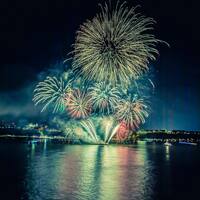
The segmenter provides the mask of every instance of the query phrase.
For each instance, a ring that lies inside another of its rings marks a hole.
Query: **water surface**
[[[125,146],[109,145],[111,146],[81,145],[48,144],[30,145],[24,143],[0,142],[0,199],[47,200],[126,200],[177,199],[198,199],[199,195],[200,167],[200,148],[195,146],[177,146],[167,147],[163,145],[147,145],[141,142],[137,145]]]

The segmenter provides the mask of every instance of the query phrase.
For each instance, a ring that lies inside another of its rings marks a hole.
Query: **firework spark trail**
[[[66,110],[69,113],[65,116],[70,118],[69,123],[74,123],[69,131],[66,126],[62,124],[64,130],[81,137],[84,132],[94,143],[101,142],[109,143],[112,137],[117,133],[122,139],[129,135],[132,129],[139,128],[140,124],[144,123],[149,114],[149,109],[146,104],[155,88],[148,65],[150,60],[154,60],[158,52],[156,48],[157,43],[164,41],[156,39],[152,32],[155,21],[152,18],[146,17],[136,12],[136,8],[129,9],[125,3],[119,3],[113,8],[110,1],[110,5],[101,6],[101,12],[95,16],[92,20],[88,20],[81,26],[77,33],[73,52],[71,52],[72,56],[72,70],[63,73],[60,79],[53,77],[48,77],[42,82],[38,83],[34,92],[33,100],[36,105],[40,104],[43,105],[41,112],[45,111],[49,107],[53,107],[53,113]]]
[[[88,120],[82,121],[80,122],[81,126],[85,129],[90,136],[93,141],[98,142],[97,134],[95,128],[95,127],[93,123],[89,118]]]
[[[55,77],[49,77],[49,76],[43,81],[38,83],[34,91],[34,95],[33,100],[35,104],[35,105],[42,104],[43,104],[43,108],[42,108],[41,112],[45,111],[47,108],[52,106],[53,108],[53,113],[62,112],[65,110],[65,100],[66,94],[70,92],[71,88],[71,82],[69,81],[65,82],[62,78],[58,79]]]
[[[67,107],[67,111],[68,111],[70,116],[73,118],[85,118],[89,116],[91,112],[91,102],[89,97],[86,93],[81,91],[78,89],[76,90],[75,90],[70,94],[68,103]]]
[[[107,118],[107,119],[103,121],[103,125],[105,128],[105,134],[104,137],[105,135],[104,141],[107,142],[112,130],[113,124],[114,126],[114,122],[111,118]]]
[[[116,124],[115,120],[111,119],[108,119],[104,125],[105,129],[105,136],[104,141],[105,143],[109,143],[111,139],[115,134],[119,127],[119,124],[116,125]]]
[[[147,118],[149,114],[148,114],[147,110],[147,106],[144,102],[143,99],[135,99],[131,100],[130,99],[126,100],[122,100],[117,106],[116,110],[117,110],[116,114],[116,118],[120,121],[126,124],[128,127],[133,128],[138,128],[140,123],[145,123],[145,118]]]
[[[89,96],[90,94],[92,104],[95,110],[96,110],[103,114],[109,114],[113,112],[114,111],[114,107],[118,104],[120,97],[120,93],[117,87],[111,87],[111,85],[106,84],[102,82],[103,83],[97,83],[92,87],[89,88]]]
[[[130,131],[129,127],[127,127],[126,123],[122,122],[121,122],[116,134],[116,138],[118,141],[122,141],[126,139],[128,136]]]
[[[109,143],[112,138],[117,132],[118,128],[119,130],[120,124],[117,124],[114,128],[110,134],[110,136],[109,137],[107,141],[106,139],[106,143],[109,144]]]
[[[145,79],[145,81],[140,79],[138,80],[134,80],[132,86],[132,88],[130,88],[131,93],[134,93],[136,95],[144,98],[147,99],[153,94],[155,87],[153,81],[150,79]]]
[[[154,20],[136,13],[134,8],[128,9],[123,3],[120,7],[118,3],[117,6],[112,12],[106,3],[105,7],[101,7],[101,13],[96,16],[91,21],[89,20],[81,26],[79,31],[77,33],[76,41],[74,47],[74,57],[73,66],[74,70],[79,72],[86,80],[94,80],[99,82],[104,81],[106,77],[108,83],[114,84],[118,83],[123,85],[131,80],[131,79],[141,75],[148,70],[148,65],[149,60],[154,60],[155,56],[158,52],[155,47],[160,40],[156,39],[153,35],[148,33],[148,31],[153,29]]]

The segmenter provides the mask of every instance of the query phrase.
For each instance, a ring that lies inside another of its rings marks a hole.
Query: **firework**
[[[89,116],[91,112],[91,105],[89,96],[84,92],[83,92],[78,89],[76,90],[74,90],[69,97],[69,99],[67,109],[69,113],[69,115],[73,118],[85,118]]]
[[[83,129],[83,131],[87,133],[91,141],[93,141],[93,143],[104,144],[109,143],[112,138],[116,133],[119,127],[119,122],[118,124],[113,116],[107,116],[105,117],[90,117],[89,119],[85,119],[80,121],[80,124]]]
[[[125,124],[127,123],[121,122],[119,127],[117,131],[115,136],[118,142],[119,141],[124,141],[128,136],[130,131],[128,126]]]
[[[125,124],[126,124],[127,127],[132,128],[138,128],[140,123],[145,123],[145,118],[148,117],[147,106],[144,102],[143,99],[138,99],[134,98],[132,101],[130,97],[128,100],[122,100],[117,106],[116,110],[117,110],[116,114],[116,118],[121,122]]]
[[[34,91],[34,95],[33,100],[35,104],[35,105],[42,104],[43,106],[41,112],[45,111],[48,107],[53,107],[53,113],[59,112],[63,112],[64,111],[66,106],[65,99],[67,95],[71,90],[71,82],[69,81],[64,81],[62,78],[58,79],[55,77],[49,77],[49,76],[43,81],[38,83]]]
[[[61,75],[60,70],[53,71],[54,77],[48,77],[42,82],[38,83],[34,91],[33,100],[36,106],[40,104],[43,106],[41,111],[45,111],[48,108],[53,108],[53,113],[62,111],[66,111],[66,116],[62,115],[63,120],[58,118],[56,123],[68,138],[77,138],[81,141],[102,144],[108,144],[115,135],[118,141],[122,141],[126,139],[134,129],[139,128],[139,125],[144,123],[149,114],[149,109],[146,104],[153,92],[155,87],[151,78],[151,71],[148,66],[149,61],[155,59],[158,52],[156,48],[157,42],[163,42],[159,40],[151,33],[155,21],[136,12],[136,8],[129,9],[125,3],[119,4],[119,0],[116,6],[112,8],[111,1],[109,5],[101,6],[101,12],[91,20],[87,20],[80,28],[77,33],[73,51],[70,58],[65,61],[73,60],[68,64],[72,64],[72,68],[65,68]],[[55,73],[60,76],[60,78],[55,78]]]
[[[149,30],[153,29],[154,20],[151,18],[145,17],[135,12],[135,8],[128,9],[124,3],[120,6],[118,3],[114,10],[113,10],[105,4],[105,7],[101,7],[101,13],[96,16],[91,21],[89,20],[81,26],[79,31],[77,33],[76,41],[74,47],[74,57],[73,68],[87,80],[103,81],[106,79],[109,83],[116,84],[116,83],[123,84],[128,83],[131,79],[141,75],[144,72],[148,70],[148,65],[149,60],[154,60],[155,56],[158,52],[155,47],[160,40],[156,39],[153,35],[148,33]]]
[[[148,99],[153,95],[155,88],[155,86],[153,82],[153,76],[152,69],[149,70],[149,71],[141,76],[134,79],[128,87],[128,93],[131,94],[135,93],[136,94],[140,97],[145,98],[143,99]]]
[[[146,77],[146,74],[145,77],[143,76],[132,81],[127,87],[123,87],[121,90],[121,96],[127,97],[128,96],[132,96],[137,99],[137,98],[141,98],[145,100],[146,102],[147,100],[149,101],[153,94],[155,89],[155,86],[152,80],[151,79]]]
[[[97,133],[93,122],[89,119],[85,120],[84,120],[80,122],[81,125],[88,134],[90,136],[90,140],[91,138],[94,142],[98,142]]]
[[[109,114],[113,112],[114,111],[114,107],[118,104],[120,96],[120,93],[117,87],[110,87],[112,86],[104,83],[97,83],[92,87],[91,86],[90,91],[89,93],[91,97],[91,101],[95,110],[96,110],[103,114]]]
[[[104,136],[105,134],[104,139],[105,143],[107,143],[108,144],[112,138],[116,133],[120,125],[121,124],[115,122],[117,121],[112,117],[110,116],[106,118],[105,117],[102,121],[102,125],[104,130]]]

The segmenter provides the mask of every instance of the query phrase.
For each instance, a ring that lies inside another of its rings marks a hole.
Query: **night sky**
[[[5,0],[1,3],[0,10],[1,15],[0,22],[1,26],[0,41],[0,119],[11,119],[15,120],[27,118],[28,120],[45,119],[46,114],[40,114],[39,110],[34,107],[32,101],[32,90],[38,80],[38,76],[45,72],[48,68],[64,60],[68,52],[72,50],[71,46],[74,42],[75,38],[75,33],[79,26],[88,19],[92,19],[99,10],[98,3],[105,2],[101,0],[59,0],[50,2],[46,0],[22,1],[15,1]],[[177,129],[200,130],[200,47],[200,14],[198,0],[183,1],[185,0],[168,0],[164,1],[158,0],[127,0],[129,6],[141,5],[138,11],[147,16],[152,17],[157,21],[154,33],[158,38],[167,42],[171,45],[169,49],[166,45],[159,45],[160,56],[158,56],[156,61],[149,64],[155,68],[155,74],[154,81],[156,86],[155,95],[152,104],[152,113],[144,127],[150,129]]]

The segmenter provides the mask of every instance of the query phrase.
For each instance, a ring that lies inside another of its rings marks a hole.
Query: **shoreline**
[[[200,145],[200,141],[198,138],[197,140],[193,139],[186,139],[178,138],[174,139],[168,138],[150,138],[138,137],[137,140],[132,140],[128,139],[124,141],[120,141],[112,140],[109,144],[105,143],[97,143],[95,144],[82,142],[79,140],[78,139],[76,140],[69,139],[63,136],[52,136],[40,135],[42,136],[34,135],[21,135],[3,134],[5,135],[0,135],[0,141],[7,140],[13,141],[17,141],[26,142],[30,144],[36,144],[43,143],[48,141],[49,142],[60,144],[77,144],[82,145],[86,144],[93,145],[127,145],[136,144],[141,141],[146,142],[146,144],[157,144],[174,145],[185,144]]]

